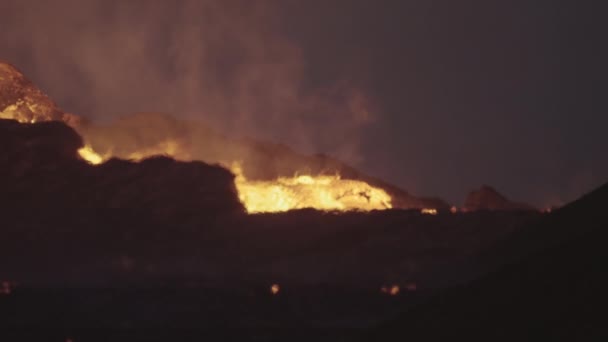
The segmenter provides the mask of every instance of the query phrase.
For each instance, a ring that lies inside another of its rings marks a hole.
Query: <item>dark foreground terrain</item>
[[[529,229],[518,231],[485,255],[492,260],[501,259],[506,265],[477,280],[441,294],[386,323],[381,324],[363,339],[369,341],[393,341],[411,339],[418,341],[443,341],[455,338],[459,340],[490,341],[538,340],[549,341],[604,341],[608,339],[607,304],[608,270],[605,263],[608,258],[606,244],[608,240],[608,184],[551,215]],[[528,254],[523,259],[517,256],[523,254]]]
[[[527,339],[532,333],[555,339],[577,340],[600,336],[603,318],[591,313],[604,307],[600,297],[606,284],[602,280],[606,218],[607,188],[603,188],[573,204],[549,215],[531,211],[485,211],[424,215],[415,209],[341,214],[305,210],[273,215],[246,215],[236,195],[232,175],[224,169],[199,162],[184,163],[161,157],[135,163],[115,159],[94,168],[78,158],[76,151],[83,143],[75,132],[59,122],[24,125],[0,119],[0,142],[4,148],[0,163],[0,341],[161,341],[188,340],[289,341],[389,340],[393,335],[412,340],[442,340],[453,338]],[[272,283],[280,286],[277,294],[270,293]],[[398,293],[389,293],[398,286]]]

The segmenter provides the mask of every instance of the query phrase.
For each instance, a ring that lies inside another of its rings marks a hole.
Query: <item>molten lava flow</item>
[[[161,155],[172,157],[181,160],[187,159],[179,148],[179,144],[173,141],[166,141],[155,146],[128,154],[124,159],[135,161],[140,161],[149,157]],[[98,153],[88,144],[78,150],[78,152],[81,158],[93,165],[98,165],[104,162],[112,156],[110,152],[103,155]]]
[[[93,150],[91,146],[87,145],[86,145],[80,149],[79,148],[78,153],[82,159],[93,165],[97,165],[103,163],[106,159],[100,155]]]
[[[329,176],[325,175],[317,176],[303,175],[291,177],[280,177],[271,181],[263,181],[247,180],[239,164],[234,162],[230,168],[236,176],[235,183],[240,199],[248,213],[277,212],[282,212],[295,209],[310,208],[329,211],[345,211],[354,210],[365,211],[386,209],[391,208],[391,198],[384,190],[373,187],[363,181],[353,180],[345,180],[338,176]],[[161,154],[175,157],[184,155],[179,150],[179,144],[168,142],[155,147],[130,154],[127,159],[138,160],[155,155]],[[89,144],[78,150],[80,157],[93,165],[101,164],[111,156],[105,155],[99,155]]]
[[[298,175],[291,177],[282,177],[272,180],[248,180],[240,167],[231,167],[232,171],[236,174],[235,183],[241,201],[249,213],[270,212],[279,212],[303,208],[312,208],[322,210],[342,211],[355,210],[366,211],[392,208],[391,197],[382,189],[374,187],[364,181],[343,179],[338,175]],[[113,157],[138,161],[156,155],[166,155],[179,160],[193,160],[187,144],[182,145],[179,140],[180,136],[174,133],[165,136],[174,137],[177,141],[168,138],[160,143],[156,139],[139,139],[139,130],[135,130],[132,139],[114,141],[113,137],[109,135],[100,138],[106,143],[104,148],[92,142],[95,135],[88,130],[86,121],[74,115],[62,112],[53,101],[36,88],[17,70],[5,63],[0,63],[0,80],[8,80],[8,89],[4,83],[0,83],[0,90],[10,89],[7,93],[11,100],[0,108],[0,119],[13,119],[23,123],[33,123],[56,120],[63,122],[78,132],[84,140],[85,146],[78,150],[79,157],[91,164],[98,165]],[[232,157],[226,162],[230,163],[239,158]],[[157,141],[156,143],[147,143],[143,141]],[[12,91],[13,87],[17,87],[18,91]],[[214,157],[216,161],[222,158]]]
[[[236,176],[235,183],[240,200],[245,207],[248,213],[277,212],[283,212],[296,209],[310,208],[327,211],[348,211],[352,210],[363,211],[379,210],[392,208],[391,197],[382,189],[374,187],[363,181],[342,179],[339,175],[298,175],[291,177],[282,177],[272,180],[247,180],[242,169],[236,162],[230,168]],[[119,157],[137,161],[156,155],[165,155],[181,160],[191,160],[189,153],[178,142],[168,140],[163,142]],[[93,165],[99,165],[114,155],[111,151],[100,154],[87,142],[86,134],[75,124],[71,126],[84,136],[86,145],[78,150],[79,157]],[[32,123],[52,120],[44,116],[31,116],[21,115],[17,109],[9,106],[1,112],[0,118],[11,118],[23,123]],[[74,116],[65,114],[64,121],[69,124],[77,121]]]
[[[391,208],[391,198],[384,190],[373,187],[363,181],[353,180],[342,180],[339,175],[333,176],[322,175],[318,176],[304,175],[289,177],[280,177],[271,181],[251,181],[246,179],[240,166],[236,163],[230,168],[236,176],[235,182],[240,198],[248,213],[275,212],[282,212],[295,209],[310,208],[329,211],[345,211],[354,210],[365,211],[385,209]]]
[[[33,115],[29,107],[27,111],[21,110],[21,108],[26,106],[26,102],[22,101],[22,100],[14,104],[8,106],[0,110],[0,119],[12,119],[17,121],[21,123],[35,123],[41,121],[47,121],[51,119],[44,117],[40,117]],[[35,108],[30,108],[35,109]]]
[[[0,119],[10,119],[15,120],[21,123],[33,123],[57,120],[59,120],[71,126],[75,126],[79,123],[79,118],[73,114],[64,113],[52,115],[53,111],[51,105],[47,103],[38,103],[31,99],[28,98],[24,99],[20,99],[14,103],[3,108],[0,108]]]

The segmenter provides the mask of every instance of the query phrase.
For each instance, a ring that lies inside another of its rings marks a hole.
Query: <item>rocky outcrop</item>
[[[179,162],[166,157],[153,157],[138,163],[115,159],[98,166],[92,166],[79,159],[77,151],[83,145],[80,136],[72,129],[63,123],[55,121],[30,124],[22,124],[12,120],[0,120],[0,145],[3,149],[0,159],[0,204],[3,208],[28,209],[33,211],[37,209],[78,210],[119,208],[123,210],[137,210],[164,217],[175,217],[181,215],[203,215],[227,212],[244,212],[236,193],[233,174],[221,167],[208,165],[202,162]]]
[[[35,122],[57,120],[63,121],[74,125],[78,120],[76,116],[62,112],[51,99],[40,90],[12,65],[0,61],[0,119],[15,119],[21,122]]]

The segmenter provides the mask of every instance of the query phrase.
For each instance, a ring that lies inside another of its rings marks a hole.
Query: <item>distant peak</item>
[[[484,210],[534,210],[533,206],[523,203],[515,202],[508,199],[491,186],[483,184],[480,188],[469,193],[465,199],[464,208],[471,211]]]

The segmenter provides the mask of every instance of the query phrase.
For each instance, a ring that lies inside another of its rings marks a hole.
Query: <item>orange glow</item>
[[[33,123],[49,121],[56,119],[55,117],[51,116],[52,108],[52,104],[42,102],[38,102],[26,96],[25,99],[20,99],[15,103],[0,109],[0,119],[10,119],[15,120],[21,123]],[[63,113],[59,119],[70,126],[75,126],[79,120],[77,116],[71,114]]]
[[[97,165],[103,163],[105,158],[100,155],[93,150],[91,146],[87,145],[85,145],[85,146],[79,149],[78,152],[79,156],[83,159],[89,163],[93,165]]]
[[[236,175],[235,183],[239,198],[248,213],[281,212],[297,209],[309,208],[326,211],[367,211],[388,209],[392,208],[391,197],[386,191],[359,180],[342,179],[340,175],[295,175],[291,177],[282,177],[272,180],[250,180],[245,177],[245,173],[238,162],[232,162],[232,165],[224,165]],[[180,160],[191,160],[189,154],[176,141],[167,140],[120,157],[130,160],[138,161],[156,155],[165,155]],[[66,114],[63,121],[70,125],[82,135],[86,145],[78,150],[79,157],[93,165],[101,164],[113,156],[111,150],[102,154],[95,151],[94,146],[87,142],[86,132],[73,123],[78,121],[77,117]],[[0,113],[1,118],[14,119],[23,123],[32,123],[52,120],[44,116],[24,116],[16,104],[14,109],[10,106]]]
[[[16,103],[6,107],[0,111],[0,119],[13,119],[21,123],[35,123],[41,121],[47,121],[51,118],[42,117],[35,115],[36,111],[36,106],[28,103],[22,100],[21,100]],[[26,107],[29,110],[25,111],[20,108]]]
[[[395,285],[394,285],[390,288],[389,293],[389,294],[394,296],[399,294],[400,290],[399,286]]]
[[[318,176],[304,175],[289,177],[280,177],[271,181],[247,180],[239,163],[233,163],[230,169],[236,175],[235,183],[240,199],[248,213],[277,212],[283,212],[295,209],[310,208],[329,211],[347,211],[352,210],[365,211],[386,209],[391,208],[391,198],[384,190],[373,187],[363,181],[353,180],[344,180],[338,175],[333,176],[323,175]],[[183,156],[178,144],[170,140],[157,146],[130,154],[127,159],[137,161],[154,155]],[[78,151],[80,157],[93,165],[98,165],[107,160],[110,156],[98,154],[90,145],[86,145]]]
[[[432,215],[437,215],[438,213],[437,209],[431,208],[425,208],[421,210],[422,215],[423,214]]]
[[[458,208],[454,206],[453,206],[450,208],[450,212],[453,214],[457,213],[458,212]]]
[[[365,211],[386,209],[391,208],[391,198],[384,190],[373,187],[363,181],[353,180],[344,180],[338,175],[334,176],[322,175],[318,176],[306,175],[298,175],[291,177],[280,177],[272,181],[251,181],[246,179],[239,164],[235,162],[230,169],[236,174],[235,182],[240,198],[248,213],[275,212],[282,212],[295,209],[310,208],[329,211],[347,211],[352,210]]]
[[[381,292],[388,295],[395,296],[399,294],[400,292],[400,287],[397,285],[393,285],[389,287],[385,286],[382,286],[381,288]]]
[[[270,288],[270,290],[271,294],[276,295],[280,292],[280,286],[277,284],[272,284]]]
[[[182,152],[179,145],[176,141],[170,140],[166,140],[156,145],[148,147],[148,148],[138,151],[131,153],[125,158],[129,160],[139,161],[146,158],[153,156],[162,155],[172,157],[176,159],[183,160],[189,159],[186,154]]]

